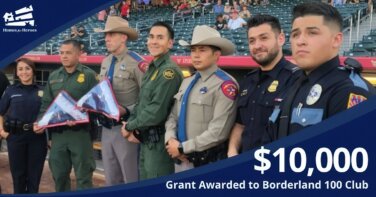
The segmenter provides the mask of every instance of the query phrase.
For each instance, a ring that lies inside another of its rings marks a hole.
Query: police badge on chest
[[[321,95],[322,91],[322,86],[319,84],[315,84],[311,89],[306,99],[307,106],[308,105],[312,105],[318,101]]]

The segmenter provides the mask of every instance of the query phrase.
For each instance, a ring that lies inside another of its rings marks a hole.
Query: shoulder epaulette
[[[128,51],[128,53],[138,64],[139,69],[140,69],[144,74],[148,68],[149,64],[143,57],[135,52],[131,51]]]
[[[301,69],[294,64],[289,61],[287,61],[288,63],[283,67],[286,69],[292,72],[293,73]]]
[[[253,74],[259,70],[259,68],[255,68],[257,69],[254,69],[247,73],[246,76],[248,76],[252,74]]]
[[[220,69],[218,69],[215,73],[217,77],[218,77],[224,81],[229,81],[229,80],[233,81],[233,79],[228,76],[225,72]]]

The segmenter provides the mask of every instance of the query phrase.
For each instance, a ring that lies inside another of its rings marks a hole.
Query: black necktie
[[[285,100],[282,105],[280,118],[279,121],[279,125],[278,130],[277,139],[281,139],[289,134],[289,127],[291,111],[293,102],[296,95],[302,84],[308,80],[307,76],[303,73],[302,75],[287,92],[287,96]]]

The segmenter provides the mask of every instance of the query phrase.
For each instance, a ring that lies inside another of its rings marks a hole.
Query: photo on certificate
[[[66,92],[65,91],[61,91],[56,98],[49,107],[48,109],[43,116],[38,122],[38,126],[46,128],[65,125],[67,124],[67,121],[71,121],[77,123],[75,124],[81,123],[85,123],[89,122],[89,118],[87,112],[83,112],[78,109],[75,105],[76,103],[72,97]]]

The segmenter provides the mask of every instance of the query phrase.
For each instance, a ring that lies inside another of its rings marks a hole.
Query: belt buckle
[[[29,131],[30,130],[29,126],[31,125],[29,124],[24,124],[22,128],[23,128],[24,131]]]

